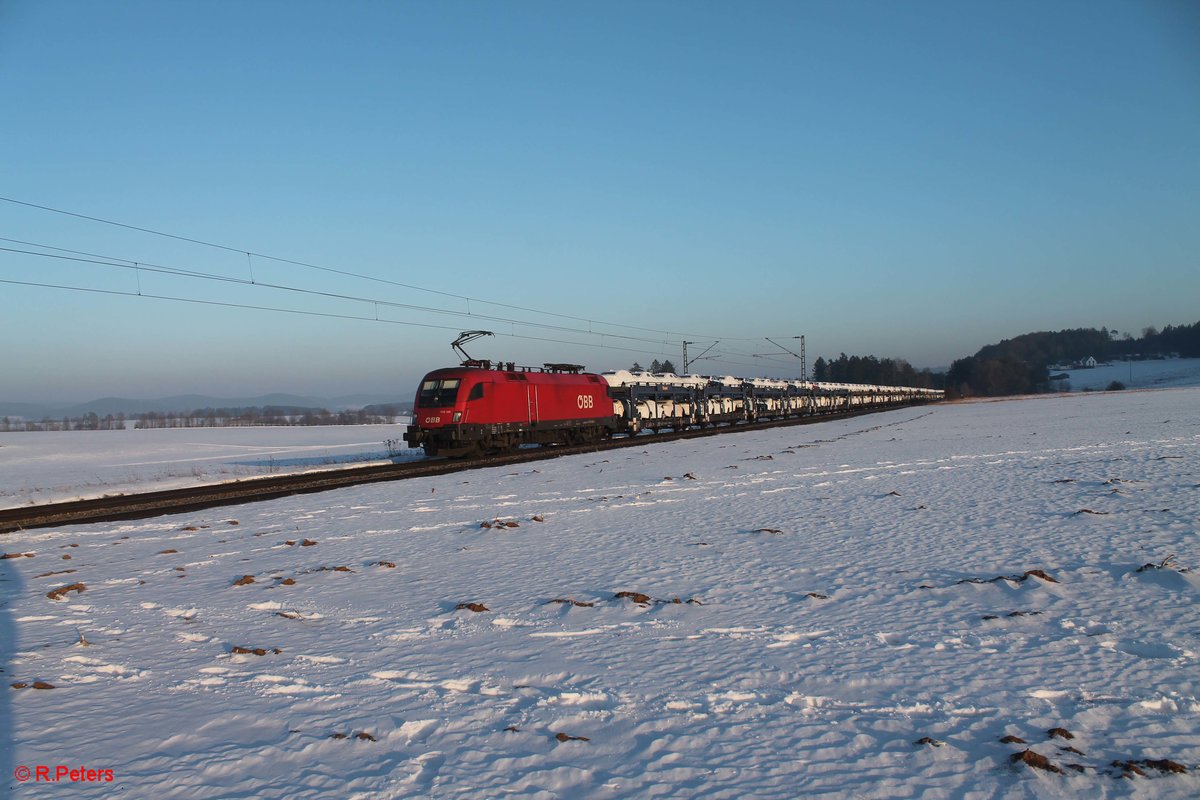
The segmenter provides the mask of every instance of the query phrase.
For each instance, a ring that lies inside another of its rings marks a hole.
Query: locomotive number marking
[[[577,398],[577,406],[581,409],[590,409],[594,408],[594,397],[589,395],[579,395]]]
[[[424,419],[424,424],[428,425],[435,424],[440,424],[440,416],[429,416]]]

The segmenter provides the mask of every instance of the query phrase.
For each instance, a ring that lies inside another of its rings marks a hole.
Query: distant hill
[[[1060,331],[1028,333],[981,348],[974,357],[981,360],[1006,359],[1010,358],[1024,363],[1044,365],[1077,362],[1090,356],[1106,361],[1115,344],[1108,330],[1084,329],[1069,329]]]
[[[355,410],[364,409],[370,411],[370,406],[391,406],[408,410],[412,405],[416,391],[414,386],[413,391],[408,393],[401,400],[395,395],[361,394],[341,396],[325,400],[325,407],[331,410]]]
[[[331,411],[358,410],[370,406],[393,406],[399,409],[409,409],[412,399],[401,400],[392,395],[359,394],[328,398],[274,393],[260,396],[225,398],[194,394],[148,399],[108,397],[77,404],[48,403],[44,404],[5,402],[0,399],[0,417],[18,417],[30,420],[39,420],[43,418],[79,417],[92,413],[101,416],[124,414],[128,417],[149,412],[169,413],[188,412],[201,409],[278,407],[312,409],[327,409]]]
[[[1176,326],[1168,325],[1160,331],[1153,327],[1144,328],[1141,338],[1103,328],[1098,330],[1091,328],[1069,329],[1060,331],[1028,333],[981,348],[974,357],[981,360],[1012,359],[1034,365],[1062,364],[1080,362],[1089,357],[1104,361],[1128,357],[1166,355],[1175,354],[1185,358],[1200,357],[1200,322],[1190,325]]]
[[[52,404],[8,403],[0,401],[0,416],[17,417],[27,419],[39,419],[48,415],[61,415],[60,409],[66,406]]]
[[[1166,326],[1160,331],[1151,326],[1144,329],[1140,337],[1103,328],[1099,330],[1087,328],[1028,333],[981,348],[975,355],[954,361],[946,377],[946,388],[953,394],[968,396],[997,396],[1046,391],[1052,389],[1048,366],[1081,362],[1090,357],[1100,362],[1128,359],[1133,361],[1174,356],[1189,358],[1200,358],[1200,321],[1190,325]]]

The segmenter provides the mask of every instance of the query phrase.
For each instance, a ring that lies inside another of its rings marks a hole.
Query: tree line
[[[818,358],[813,367],[813,379],[817,381],[908,386],[945,389],[950,397],[975,396],[1000,396],[1053,391],[1049,366],[1078,363],[1091,356],[1101,362],[1129,359],[1150,359],[1177,356],[1187,358],[1200,358],[1200,322],[1188,325],[1143,328],[1140,336],[1106,328],[1081,328],[1050,332],[1032,332],[982,347],[976,354],[956,360],[945,373],[915,368],[902,359],[839,355],[836,359]]]
[[[918,370],[903,359],[879,358],[872,356],[849,356],[842,352],[838,358],[830,360],[818,357],[813,366],[813,380],[823,382],[902,386],[922,388],[942,388],[944,375],[925,369]]]
[[[629,369],[633,372],[639,372],[648,371],[652,373],[675,373],[676,368],[672,361],[668,359],[661,362],[656,359],[651,362],[648,370],[642,367],[639,362],[634,362]]]
[[[981,348],[975,357],[981,359],[1013,358],[1033,364],[1051,365],[1082,361],[1090,356],[1100,361],[1146,358],[1175,354],[1186,358],[1200,357],[1200,321],[1192,325],[1167,326],[1160,331],[1151,325],[1143,329],[1140,336],[1136,337],[1130,332],[1121,332],[1103,327],[1099,330],[1091,328],[1071,329],[1061,331],[1028,333]]]
[[[1190,358],[1200,357],[1200,321],[1191,325],[1167,326],[1160,331],[1152,326],[1143,329],[1140,336],[1103,327],[1099,330],[1091,328],[1068,329],[1062,331],[1029,333],[983,347],[975,355],[954,361],[946,377],[946,389],[952,396],[997,396],[1051,391],[1049,366],[1080,362],[1091,356],[1100,362],[1129,359],[1137,360],[1175,356]]]
[[[381,405],[352,411],[331,412],[327,409],[272,406],[239,408],[209,408],[183,412],[145,412],[129,415],[122,413],[100,416],[92,412],[80,416],[56,418],[44,417],[40,420],[27,420],[9,417],[0,418],[0,432],[119,430],[127,429],[131,422],[134,429],[191,428],[267,426],[300,426],[389,424],[402,412],[398,406]]]
[[[125,414],[107,414],[102,418],[92,411],[87,414],[76,417],[51,418],[47,416],[38,421],[6,416],[0,419],[0,432],[49,431],[93,430],[121,430],[125,428],[127,419]]]
[[[982,358],[974,356],[954,361],[946,376],[945,388],[949,397],[992,396],[1001,396],[1049,391],[1049,372],[1046,365],[1027,362],[1007,355],[997,358]]]

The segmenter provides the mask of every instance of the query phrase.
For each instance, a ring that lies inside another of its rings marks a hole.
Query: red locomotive
[[[583,444],[609,437],[618,428],[613,405],[608,394],[608,383],[598,375],[582,373],[583,366],[568,364],[547,364],[541,369],[471,359],[461,346],[468,341],[492,333],[483,331],[464,332],[451,346],[465,357],[461,367],[440,369],[426,375],[419,389],[414,406],[414,424],[408,427],[405,438],[411,448],[422,447],[427,455],[459,456],[513,449],[522,444]]]
[[[475,365],[436,370],[425,377],[416,398],[413,423],[405,437],[410,447],[423,447],[427,455],[457,456],[510,449],[526,443],[548,444],[557,443],[581,444],[601,440],[617,429],[607,382],[598,375],[580,373],[581,367],[549,364],[539,369],[481,362]]]

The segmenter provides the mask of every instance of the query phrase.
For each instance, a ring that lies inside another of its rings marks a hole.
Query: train
[[[601,373],[587,373],[580,364],[548,364],[535,368],[500,362],[466,360],[461,366],[435,370],[424,377],[416,394],[413,417],[404,437],[410,448],[422,448],[427,456],[468,457],[508,451],[527,444],[587,445],[621,435],[633,436],[645,431],[675,430],[862,410],[870,410],[943,400],[944,391],[920,388],[718,376],[682,375],[621,370]]]

